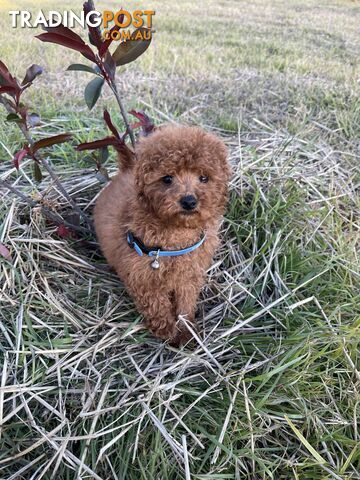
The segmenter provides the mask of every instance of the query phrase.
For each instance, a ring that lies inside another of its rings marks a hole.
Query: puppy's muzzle
[[[197,204],[197,199],[192,195],[186,195],[188,196],[183,196],[180,200],[180,204],[184,210],[189,211],[193,210],[196,208]]]

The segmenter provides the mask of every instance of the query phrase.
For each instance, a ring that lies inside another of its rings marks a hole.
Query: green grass
[[[199,343],[192,349],[175,350],[153,339],[141,326],[141,319],[116,276],[108,270],[94,238],[61,239],[36,207],[32,209],[3,190],[0,205],[0,242],[10,250],[12,262],[0,258],[0,479],[90,478],[131,480],[222,479],[347,480],[360,478],[359,417],[359,328],[360,324],[358,155],[359,151],[359,4],[351,1],[280,0],[183,2],[177,4],[158,0],[156,6],[154,43],[140,60],[119,70],[118,85],[127,107],[144,108],[159,123],[174,120],[181,123],[198,124],[221,135],[227,144],[234,169],[229,204],[222,230],[223,241],[201,296],[197,317],[200,328]],[[107,132],[100,117],[105,105],[121,128],[121,120],[110,91],[105,89],[97,106],[89,114],[82,95],[89,75],[64,71],[69,64],[80,60],[76,53],[33,40],[34,30],[11,31],[7,9],[39,9],[39,1],[0,1],[0,58],[21,78],[30,63],[42,64],[46,70],[26,96],[32,110],[40,113],[44,123],[32,132],[35,138],[71,130],[75,140],[48,150],[48,159],[77,203],[91,215],[94,199],[102,187],[87,156],[73,151],[76,143],[100,138]],[[31,163],[25,160],[19,174],[12,167],[11,158],[23,142],[16,125],[0,122],[0,178],[15,182],[19,189],[65,216],[70,214],[70,208],[46,175],[40,185],[33,181]],[[95,2],[99,9],[119,7],[115,1]],[[113,152],[106,163],[110,173],[117,171]],[[43,11],[59,8],[51,1],[41,0]],[[125,6],[150,8],[150,4],[129,2]],[[66,0],[60,9],[74,8],[73,2]]]

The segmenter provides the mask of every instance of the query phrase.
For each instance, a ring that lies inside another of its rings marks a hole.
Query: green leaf
[[[115,74],[116,70],[116,64],[112,56],[108,50],[103,60],[103,62],[104,66],[111,79],[114,79]]]
[[[14,113],[11,113],[7,115],[6,120],[7,122],[11,122],[22,123],[23,121],[23,119],[21,117]]]
[[[101,163],[105,163],[109,156],[109,151],[107,146],[101,148],[99,154],[99,158]]]
[[[149,40],[140,39],[134,40],[138,37],[144,38],[144,33],[149,34],[149,29],[142,27],[140,27],[133,32],[131,36],[132,39],[122,42],[117,48],[113,54],[113,58],[115,61],[117,66],[124,65],[131,62],[135,60],[146,51],[149,46],[151,42],[151,36]]]
[[[40,182],[41,182],[42,178],[42,173],[39,164],[35,162],[34,165],[34,177],[35,181]]]
[[[104,167],[100,167],[96,174],[96,177],[100,183],[107,183],[110,179],[107,169]]]
[[[347,459],[341,469],[339,473],[342,475],[345,473],[351,462],[354,455],[355,454],[358,452],[358,445],[355,445],[353,449],[350,453]]]
[[[41,66],[34,64],[32,66],[27,69],[25,77],[22,82],[22,85],[25,85],[32,82],[35,78],[43,73],[43,69]]]
[[[97,73],[94,69],[94,68],[87,65],[79,64],[71,64],[67,69],[67,71],[82,71],[94,74],[98,74]]]
[[[90,110],[93,108],[97,101],[101,93],[101,90],[104,83],[104,79],[100,77],[99,77],[90,81],[86,87],[84,92],[85,96],[85,101],[87,105]]]
[[[302,434],[293,423],[287,415],[284,415],[284,417],[287,422],[293,431],[300,441],[320,464],[326,464],[326,460],[319,454],[305,438]]]

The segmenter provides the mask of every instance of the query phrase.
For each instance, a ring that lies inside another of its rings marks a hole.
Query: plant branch
[[[126,130],[129,134],[132,146],[135,152],[135,137],[132,129],[130,125],[128,117],[125,109],[122,103],[116,84],[114,80],[109,79],[108,83],[110,87],[114,94],[120,109],[126,128]]]
[[[123,118],[126,128],[126,130],[129,135],[133,149],[135,150],[135,137],[128,118],[127,113],[123,105],[115,82],[108,74],[104,68],[102,64],[98,65],[103,71],[104,77],[114,94],[120,109],[121,114]],[[95,5],[93,0],[88,0],[89,10],[95,10]]]
[[[35,157],[38,162],[45,168],[53,181],[64,198],[69,202],[72,207],[80,216],[85,222],[87,224],[91,231],[93,230],[92,223],[90,219],[82,210],[71,197],[62,185],[60,180],[57,174],[53,170],[47,160],[44,158],[37,152]],[[34,142],[29,132],[24,124],[18,123],[20,129],[28,143],[32,146]],[[16,113],[10,103],[5,98],[0,95],[0,101],[4,106],[8,113]]]

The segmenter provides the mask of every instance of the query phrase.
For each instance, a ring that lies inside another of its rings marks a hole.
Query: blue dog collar
[[[159,247],[147,247],[136,237],[129,230],[127,233],[127,242],[131,248],[135,249],[139,256],[147,255],[150,257],[167,257],[180,256],[191,252],[195,250],[201,246],[205,240],[207,234],[204,234],[198,242],[189,247],[183,249],[177,250],[163,250]],[[157,266],[153,268],[158,268]]]

